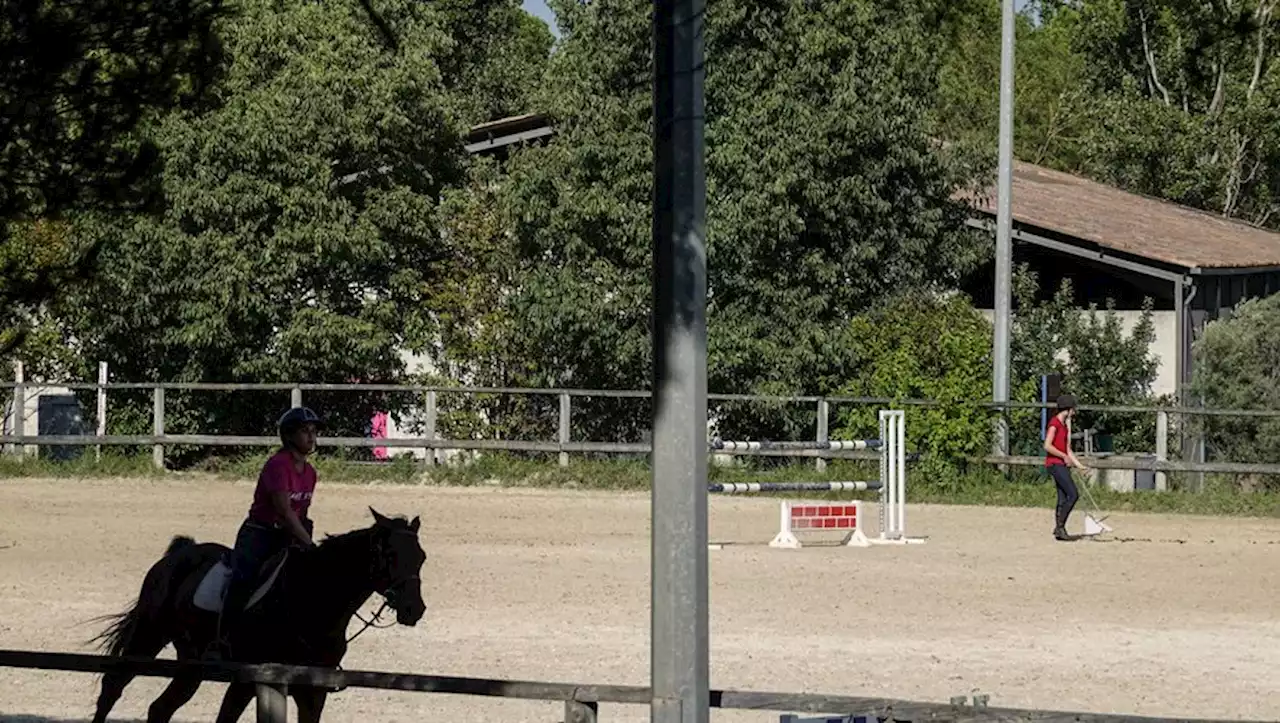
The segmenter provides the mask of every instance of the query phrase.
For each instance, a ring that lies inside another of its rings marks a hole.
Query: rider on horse
[[[316,470],[306,459],[315,450],[317,434],[323,423],[319,416],[308,407],[293,407],[279,419],[278,427],[282,448],[267,461],[259,476],[251,507],[237,534],[231,559],[232,574],[224,599],[218,625],[217,648],[209,652],[213,658],[229,653],[228,640],[253,591],[253,586],[263,565],[281,550],[292,544],[308,548],[315,546],[312,538],[313,524],[307,514],[317,482]]]

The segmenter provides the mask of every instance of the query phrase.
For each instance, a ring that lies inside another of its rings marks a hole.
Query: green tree
[[[0,358],[19,345],[61,288],[83,280],[92,270],[98,248],[82,242],[68,228],[69,219],[80,213],[116,213],[146,206],[155,200],[157,150],[137,133],[140,123],[172,106],[199,104],[216,68],[220,48],[212,25],[225,14],[221,0],[14,0],[0,14],[0,156]]]
[[[1022,266],[1015,275],[1015,301],[1017,309],[1012,330],[1011,367],[1013,378],[1020,381],[1010,395],[1020,401],[1039,401],[1039,376],[1048,373],[1061,373],[1065,389],[1077,395],[1082,404],[1124,406],[1151,403],[1151,388],[1159,366],[1149,347],[1155,341],[1153,309],[1148,299],[1141,317],[1127,333],[1112,303],[1102,310],[1093,307],[1083,312],[1075,308],[1071,283],[1066,279],[1048,302],[1036,303],[1037,279]],[[1096,426],[1118,435],[1118,449],[1149,449],[1153,421],[1144,417],[1082,412],[1079,427]],[[1040,453],[1040,413],[1020,411],[1010,414],[1013,438],[1024,455]]]
[[[1064,30],[1084,64],[1082,92],[1074,96],[1075,132],[1059,136],[1046,148],[1046,157],[1057,167],[1086,174],[1103,182],[1258,224],[1276,227],[1277,162],[1280,158],[1280,72],[1273,63],[1279,20],[1276,0],[1246,0],[1229,3],[1206,3],[1189,0],[1043,0],[1047,28]]]
[[[86,232],[107,237],[98,282],[60,310],[72,320],[86,360],[107,359],[119,379],[177,381],[393,381],[401,374],[406,318],[425,303],[437,271],[454,252],[441,234],[438,200],[445,188],[464,179],[463,136],[480,95],[453,90],[470,64],[448,72],[456,19],[426,4],[403,0],[378,3],[374,17],[356,5],[244,0],[239,16],[219,26],[231,59],[216,90],[220,104],[207,110],[175,110],[149,128],[165,162],[163,210],[95,225]],[[284,395],[169,395],[170,430],[262,432],[288,402]],[[361,434],[373,408],[396,408],[414,399],[335,393],[307,397],[333,420],[338,432]]]
[[[707,97],[709,308],[709,385],[716,390],[811,392],[838,389],[851,378],[850,352],[839,342],[854,315],[899,294],[950,286],[990,252],[964,230],[965,208],[950,199],[973,171],[934,142],[927,117],[936,83],[942,3],[804,2],[724,2],[711,4],[707,18]],[[564,36],[550,63],[542,108],[553,115],[559,135],[552,143],[516,153],[494,183],[487,211],[472,206],[468,219],[491,214],[475,236],[458,235],[458,244],[477,247],[463,262],[482,278],[470,284],[502,314],[481,333],[471,328],[470,316],[439,308],[458,328],[445,336],[482,334],[483,349],[464,341],[445,345],[443,355],[492,383],[617,388],[647,386],[650,375],[650,220],[652,164],[650,6],[638,0],[603,4],[554,3]],[[621,405],[595,418],[596,438],[637,437],[648,423],[646,410]],[[789,422],[781,417],[764,424],[720,408],[727,433],[780,434]]]
[[[1233,409],[1280,409],[1280,369],[1274,361],[1280,357],[1280,294],[1246,301],[1237,306],[1230,318],[1210,322],[1194,345],[1193,395],[1203,399],[1206,407]],[[1280,418],[1213,417],[1200,420],[1207,446],[1215,458],[1239,462],[1272,462],[1280,456]]]
[[[990,451],[991,414],[974,402],[990,399],[992,380],[990,360],[993,329],[965,296],[949,295],[945,297],[903,298],[884,308],[853,320],[848,330],[847,341],[857,349],[857,378],[839,391],[841,395],[896,399],[927,399],[939,401],[939,407],[906,407],[908,433],[912,450],[925,453],[920,476],[930,480],[952,479],[969,458],[983,456]],[[863,438],[877,434],[877,409],[840,406],[834,438]]]

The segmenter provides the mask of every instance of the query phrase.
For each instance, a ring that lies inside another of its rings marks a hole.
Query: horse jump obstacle
[[[880,494],[880,532],[878,538],[867,538],[862,529],[861,502],[837,503],[804,503],[785,501],[781,503],[779,531],[770,546],[797,549],[802,546],[794,531],[848,531],[841,544],[848,546],[868,546],[872,544],[904,544],[924,542],[905,536],[905,459],[905,416],[903,410],[881,410],[879,414],[880,440],[843,440],[820,442],[747,442],[715,440],[710,444],[715,450],[746,451],[778,449],[855,450],[876,449],[880,451],[880,480],[873,481],[712,483],[707,486],[710,493],[733,494],[763,492],[850,491],[878,490]]]

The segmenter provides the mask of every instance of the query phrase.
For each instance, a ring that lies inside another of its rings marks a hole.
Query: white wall
[[[1172,311],[1154,311],[1152,315],[1155,337],[1150,349],[1157,359],[1157,374],[1152,385],[1153,395],[1174,394],[1176,390],[1175,364],[1174,362],[1177,345],[1176,326],[1176,313]],[[1114,312],[1120,320],[1125,333],[1129,333],[1141,319],[1142,311],[1119,310]],[[990,321],[994,321],[994,310],[981,308],[980,313]],[[1080,310],[1081,315],[1091,313],[1086,310]]]

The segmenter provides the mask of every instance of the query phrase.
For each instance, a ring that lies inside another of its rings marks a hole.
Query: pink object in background
[[[385,412],[378,412],[373,417],[371,421],[371,436],[374,438],[386,438],[387,434],[388,414]],[[385,447],[375,447],[373,450],[373,456],[377,459],[384,460],[389,458],[388,449]]]

